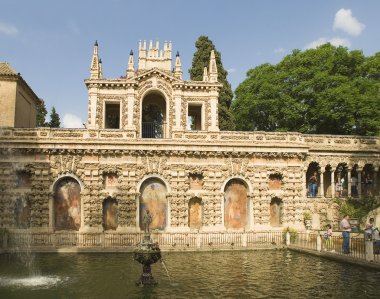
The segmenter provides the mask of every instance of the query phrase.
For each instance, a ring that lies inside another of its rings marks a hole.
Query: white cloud
[[[328,42],[337,47],[340,46],[348,47],[348,49],[351,45],[351,43],[349,40],[342,38],[337,37],[329,39],[323,38],[323,37],[313,41],[304,47],[306,49],[316,48]]]
[[[17,35],[19,31],[18,30],[14,25],[8,24],[1,22],[0,23],[0,34],[3,34],[12,36]]]
[[[231,68],[226,71],[230,74],[231,73],[233,73],[237,71],[236,68]]]
[[[350,9],[346,9],[342,8],[335,15],[334,23],[333,25],[333,29],[336,30],[340,29],[349,34],[353,36],[358,36],[364,30],[365,26],[365,25],[359,22],[356,18],[352,16],[352,13]]]
[[[276,54],[281,54],[285,52],[285,49],[284,49],[280,47],[280,48],[275,49],[273,52]]]
[[[67,113],[69,114],[65,114],[63,118],[63,127],[66,128],[83,128],[83,121],[78,116],[71,114]]]

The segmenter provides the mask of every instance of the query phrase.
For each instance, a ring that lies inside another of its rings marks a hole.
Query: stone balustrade
[[[101,143],[105,140],[108,142],[117,141],[139,140],[140,142],[159,143],[195,143],[200,144],[204,143],[231,144],[232,141],[234,145],[240,144],[257,145],[267,145],[294,147],[306,147],[312,150],[345,150],[352,151],[371,150],[378,151],[380,147],[380,138],[376,137],[329,135],[316,135],[304,134],[293,132],[244,132],[222,131],[217,132],[195,131],[174,131],[172,135],[173,139],[146,139],[138,138],[135,130],[88,129],[22,128],[2,128],[0,131],[0,139],[3,143],[28,141],[28,143],[37,142],[61,143],[67,140],[71,143],[75,140],[80,141],[86,141],[91,140],[92,142]]]

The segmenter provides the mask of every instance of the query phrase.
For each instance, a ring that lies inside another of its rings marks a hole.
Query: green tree
[[[36,126],[39,127],[45,127],[49,125],[46,122],[46,118],[47,112],[45,104],[43,100],[41,98],[40,101],[38,105],[37,106],[36,122]]]
[[[59,128],[60,126],[60,118],[57,112],[56,111],[55,107],[52,107],[52,110],[50,115],[50,119],[49,126],[53,128]]]
[[[221,55],[216,49],[212,41],[206,36],[200,36],[195,44],[197,50],[194,54],[192,62],[192,66],[189,70],[190,75],[190,79],[196,81],[201,81],[203,78],[203,73],[204,67],[208,68],[210,60],[210,54],[213,49],[215,52],[215,56],[217,65],[218,73],[218,82],[223,85],[219,92],[218,119],[219,117],[219,128],[222,130],[234,130],[235,128],[233,117],[230,107],[233,99],[233,94],[230,83],[227,81],[227,77],[228,73],[224,68],[222,64]]]
[[[380,102],[380,52],[370,57],[365,57],[361,51],[349,51],[343,47],[335,47],[330,44],[325,44],[316,49],[310,49],[305,51],[295,50],[276,65],[264,64],[252,69],[247,72],[247,78],[236,88],[236,98],[232,107],[238,130],[289,131],[296,131],[304,133],[375,135],[380,133],[380,111],[378,107]]]

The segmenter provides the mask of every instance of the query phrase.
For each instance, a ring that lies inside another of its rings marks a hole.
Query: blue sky
[[[16,71],[20,73],[38,95],[45,100],[48,111],[54,106],[60,115],[62,124],[67,127],[72,126],[77,127],[87,120],[87,90],[83,81],[89,77],[90,65],[94,41],[98,39],[100,56],[103,62],[103,77],[108,78],[117,78],[125,74],[130,50],[137,54],[138,40],[159,40],[161,47],[164,40],[172,40],[174,53],[179,50],[185,79],[189,78],[188,72],[195,49],[195,42],[200,35],[207,35],[221,53],[223,65],[229,72],[229,79],[234,90],[245,78],[247,70],[263,63],[277,63],[295,48],[302,50],[329,41],[337,45],[347,46],[350,50],[359,49],[366,55],[372,55],[380,50],[380,0],[355,1],[333,0],[307,1],[303,0],[237,0],[233,1],[213,0],[146,0],[142,1],[114,0],[105,1],[87,0],[67,0],[63,1],[43,0],[0,0],[0,60],[10,63]]]

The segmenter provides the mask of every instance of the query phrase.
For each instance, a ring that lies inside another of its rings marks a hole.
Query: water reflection
[[[136,287],[135,283],[141,272],[140,265],[132,260],[132,254],[126,253],[82,254],[36,254],[35,263],[39,270],[39,277],[28,277],[28,272],[16,267],[13,259],[6,255],[0,255],[0,298],[143,298],[338,298],[377,298],[380,272],[284,250],[272,251],[256,251],[202,252],[163,253],[172,281],[168,277],[164,268],[158,264],[152,267],[153,275],[159,282],[158,287]]]

